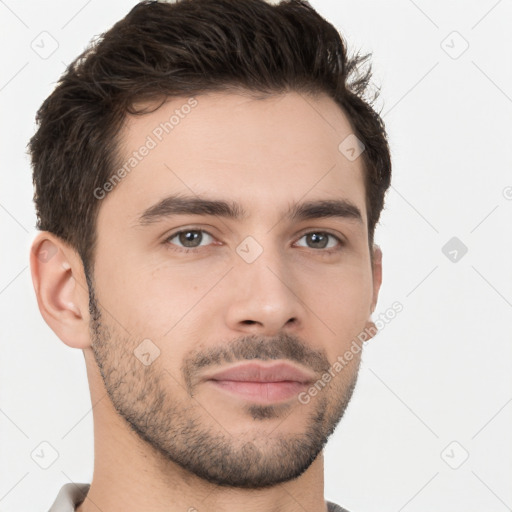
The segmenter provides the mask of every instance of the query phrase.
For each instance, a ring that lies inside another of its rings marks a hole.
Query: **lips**
[[[314,381],[315,375],[294,365],[287,363],[275,363],[268,365],[264,365],[260,363],[244,363],[212,374],[206,377],[205,380],[245,382],[263,383],[282,382],[294,382],[302,384],[308,384]]]
[[[233,398],[240,399],[263,405],[288,402],[293,399],[310,384],[314,381],[315,375],[297,366],[286,362],[266,364],[251,362],[237,365],[233,367],[219,371],[205,377],[205,384],[220,392]]]

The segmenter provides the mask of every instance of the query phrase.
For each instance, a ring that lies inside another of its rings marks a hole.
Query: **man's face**
[[[121,152],[131,171],[101,202],[97,226],[98,238],[95,259],[91,331],[94,354],[112,403],[131,428],[163,457],[200,477],[219,485],[253,488],[271,485],[297,477],[315,460],[344,413],[356,383],[360,352],[306,401],[298,399],[340,359],[366,325],[375,299],[368,239],[362,159],[348,160],[337,147],[352,131],[346,117],[330,98],[313,99],[293,93],[260,100],[232,94],[218,93],[198,96],[194,108],[181,108],[188,99],[174,99],[151,114],[128,118],[122,136]],[[250,362],[267,367],[286,362],[308,374],[311,383],[238,383],[208,380],[217,372]],[[239,204],[246,214],[240,218],[218,215],[218,211],[147,216],[141,221],[142,214],[165,198],[173,195]],[[361,219],[349,214],[326,217],[318,214],[293,218],[286,214],[293,204],[323,200],[346,201],[360,210]],[[172,130],[166,124],[177,108],[182,114]]]

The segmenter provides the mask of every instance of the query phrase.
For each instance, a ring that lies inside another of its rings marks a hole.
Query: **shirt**
[[[66,483],[60,490],[53,504],[48,512],[75,512],[76,508],[83,502],[90,488],[90,484],[82,483]],[[327,501],[328,508],[328,512],[348,512],[347,510],[334,503]]]

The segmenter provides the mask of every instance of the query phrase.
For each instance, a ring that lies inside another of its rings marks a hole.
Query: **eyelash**
[[[316,252],[324,254],[332,254],[341,251],[345,244],[345,242],[339,237],[327,231],[313,230],[302,234],[298,240],[310,234],[320,234],[327,235],[337,240],[339,244],[337,247],[326,249],[310,249]],[[174,245],[169,241],[182,233],[194,231],[205,233],[213,238],[216,238],[206,230],[192,227],[192,228],[183,229],[173,233],[165,239],[163,243],[168,246]],[[196,253],[203,247],[191,248],[185,248],[178,246],[174,246],[170,250],[183,253]]]

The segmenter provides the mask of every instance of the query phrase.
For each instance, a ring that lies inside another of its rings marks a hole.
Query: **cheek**
[[[215,286],[230,267],[221,264],[214,267],[206,261],[187,265],[172,263],[139,265],[136,272],[125,266],[118,266],[113,275],[108,276],[109,286],[109,302],[113,316],[133,335],[154,339],[156,342],[171,339],[190,327],[190,322],[200,316],[206,304],[220,304],[219,298],[215,296]]]
[[[124,261],[120,261],[116,266],[104,267],[97,266],[97,271],[95,275],[95,286],[103,317],[107,323],[116,323],[119,330],[134,338],[156,338],[162,335],[163,330],[169,330],[176,321],[175,316],[179,313],[180,303],[180,295],[172,291],[169,282],[162,281],[158,276],[153,276],[151,271],[135,267]]]
[[[329,312],[345,319],[355,317],[359,311],[365,317],[364,313],[370,307],[373,287],[370,268],[360,264],[350,264],[350,262],[340,262],[339,264],[323,267],[309,268],[297,274],[304,299],[320,306],[319,312]]]
[[[323,275],[309,276],[303,276],[301,280],[301,292],[300,297],[304,297],[304,301],[314,314],[313,323],[318,324],[318,328],[332,336],[333,353],[337,354],[364,330],[367,321],[370,316],[370,311],[372,295],[372,278],[363,268],[355,267],[346,267],[335,272],[330,272]]]

